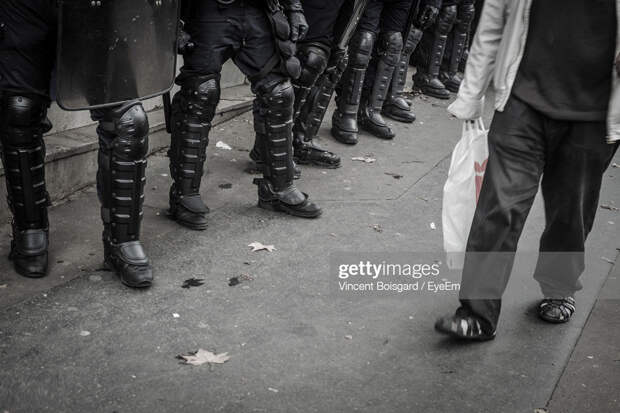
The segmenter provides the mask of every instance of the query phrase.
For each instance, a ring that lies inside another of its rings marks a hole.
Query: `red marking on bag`
[[[476,175],[475,178],[476,199],[476,203],[478,203],[479,197],[481,190],[485,171],[487,166],[488,160],[489,159],[485,159],[485,161],[481,164],[477,162],[474,162],[474,167]]]

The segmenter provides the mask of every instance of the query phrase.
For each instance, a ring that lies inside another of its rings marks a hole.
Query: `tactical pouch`
[[[267,15],[270,22],[276,43],[277,53],[280,57],[279,62],[281,70],[294,79],[298,79],[301,73],[301,65],[296,56],[296,44],[290,40],[291,29],[289,21],[281,6],[277,0],[267,0]]]

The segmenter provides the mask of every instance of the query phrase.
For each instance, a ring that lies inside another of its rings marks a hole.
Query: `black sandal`
[[[490,332],[486,331],[481,320],[474,316],[453,315],[440,318],[435,324],[435,330],[442,333],[458,339],[473,341],[486,341],[494,339],[496,335],[495,331]]]
[[[541,301],[538,307],[538,314],[541,319],[547,322],[556,324],[568,322],[576,310],[575,303],[575,299],[572,297],[566,297],[560,299],[546,298]]]

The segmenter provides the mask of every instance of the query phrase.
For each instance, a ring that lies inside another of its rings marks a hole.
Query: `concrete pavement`
[[[324,217],[313,221],[300,220],[256,209],[256,189],[245,171],[252,142],[251,116],[247,114],[213,129],[203,193],[211,209],[209,229],[201,233],[187,231],[165,217],[169,181],[167,160],[161,152],[150,158],[143,238],[155,269],[156,283],[148,292],[123,288],[112,273],[101,271],[100,227],[96,195],[92,187],[51,210],[52,272],[45,280],[27,280],[14,275],[7,260],[0,260],[0,412],[323,412],[530,412],[547,406],[553,395],[564,400],[581,378],[566,382],[565,370],[581,353],[573,353],[593,306],[618,254],[620,212],[601,208],[591,237],[583,291],[577,296],[578,312],[568,325],[551,326],[538,321],[532,310],[539,296],[535,282],[527,275],[543,222],[543,212],[539,201],[530,215],[520,247],[524,252],[507,293],[497,339],[485,344],[462,345],[437,335],[432,328],[435,317],[454,311],[457,293],[427,294],[342,294],[329,263],[341,252],[441,256],[441,197],[452,148],[460,136],[460,124],[445,113],[446,102],[415,98],[419,121],[412,125],[393,124],[399,136],[391,143],[364,135],[357,147],[344,147],[328,137],[329,117],[321,132],[321,143],[343,156],[343,167],[335,171],[304,167],[299,186],[324,207]],[[186,366],[174,357],[199,348],[228,353],[232,359],[221,365]],[[606,173],[601,203],[620,205],[620,170],[612,168]],[[605,303],[613,308],[602,314],[608,316],[620,306],[618,283],[611,285]],[[247,245],[256,241],[276,246],[275,252],[251,252]],[[202,287],[181,289],[183,280],[193,277],[206,279]],[[0,232],[0,251],[6,255],[10,247],[6,225]],[[569,403],[555,409],[553,403],[548,406],[550,413],[581,412]],[[606,360],[606,371],[617,380],[619,363]],[[229,278],[246,274],[252,279],[230,288]],[[377,159],[373,164],[351,160],[360,155]],[[220,140],[233,147],[231,151],[214,148]]]

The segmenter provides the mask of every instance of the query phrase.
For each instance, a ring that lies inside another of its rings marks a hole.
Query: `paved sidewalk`
[[[552,396],[565,400],[584,375],[570,366],[587,353],[594,345],[606,354],[620,341],[609,343],[583,330],[591,309],[617,257],[620,244],[620,212],[600,208],[591,239],[583,291],[577,296],[578,312],[568,325],[551,326],[537,321],[533,309],[539,296],[535,282],[527,275],[512,277],[496,341],[462,346],[433,332],[435,317],[455,310],[456,292],[352,295],[338,292],[338,282],[328,262],[339,252],[387,252],[441,254],[441,197],[452,148],[460,136],[460,123],[445,114],[447,102],[415,99],[419,121],[412,125],[393,124],[399,136],[391,143],[363,135],[358,146],[344,147],[328,137],[329,117],[321,133],[321,143],[343,156],[343,167],[335,171],[304,167],[299,186],[324,207],[324,217],[310,222],[259,210],[251,175],[245,172],[253,135],[250,114],[213,128],[203,192],[211,209],[209,229],[200,233],[187,231],[165,217],[169,179],[167,159],[160,153],[150,158],[143,238],[155,269],[156,283],[149,291],[134,291],[121,286],[113,274],[101,271],[100,223],[96,195],[92,187],[51,210],[51,275],[44,280],[26,280],[15,275],[3,257],[0,262],[0,412],[353,412],[532,412],[547,405]],[[228,353],[231,359],[223,365],[186,366],[174,357],[199,348]],[[523,251],[534,251],[543,225],[543,212],[538,201],[528,221],[521,244]],[[600,203],[620,205],[620,169],[608,169]],[[596,309],[587,326],[618,314],[619,300],[607,299],[608,309]],[[551,413],[592,411],[611,412],[608,404],[575,411],[570,404],[548,405]],[[617,381],[618,362],[611,357],[599,362]],[[255,241],[276,246],[273,252],[251,252],[247,245]],[[0,230],[0,252],[4,257],[9,251],[8,226]],[[203,287],[181,289],[182,281],[192,277],[205,278]],[[523,274],[534,265],[526,253],[517,268]],[[235,287],[228,286],[230,277],[250,275]],[[373,164],[351,160],[361,155],[377,159]],[[229,144],[233,150],[215,149],[218,140]],[[573,350],[580,337],[586,348]],[[563,372],[579,377],[567,382]]]

